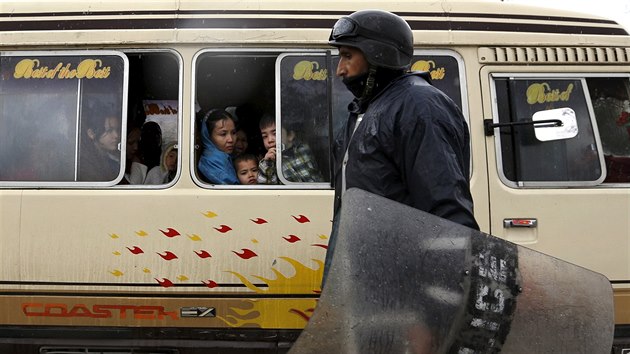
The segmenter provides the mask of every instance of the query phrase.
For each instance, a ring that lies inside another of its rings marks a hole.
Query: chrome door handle
[[[535,218],[509,218],[503,220],[503,224],[504,228],[517,228],[515,227],[524,228],[533,228],[537,227],[537,219]]]

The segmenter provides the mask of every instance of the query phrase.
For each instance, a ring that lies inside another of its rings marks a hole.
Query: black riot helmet
[[[400,17],[390,12],[379,10],[361,10],[339,19],[333,27],[329,39],[329,44],[336,47],[343,46],[353,47],[362,51],[369,64],[390,69],[405,69],[409,67],[413,54],[413,35],[410,27],[407,22]]]

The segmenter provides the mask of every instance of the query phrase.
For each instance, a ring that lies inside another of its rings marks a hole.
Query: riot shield
[[[345,192],[337,240],[330,270],[317,307],[307,326],[291,349],[290,353],[459,353],[610,353],[614,330],[612,288],[607,278],[594,272],[358,189],[352,189]]]

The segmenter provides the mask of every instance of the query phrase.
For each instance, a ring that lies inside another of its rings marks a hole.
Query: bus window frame
[[[178,159],[177,166],[177,171],[172,181],[165,184],[145,184],[113,185],[112,188],[119,189],[164,189],[172,187],[181,177],[183,170],[182,157],[183,119],[183,109],[184,105],[183,98],[183,72],[184,68],[183,59],[180,53],[173,49],[168,48],[160,49],[162,48],[148,49],[130,48],[128,49],[118,49],[124,54],[163,53],[172,54],[177,62],[178,66],[178,110],[177,125],[178,129],[177,134],[177,143],[178,147],[177,152]],[[123,152],[126,157],[126,134],[124,140],[122,136],[120,141],[125,140],[125,144]]]
[[[418,56],[449,56],[455,59],[457,63],[461,105],[460,109],[468,127],[469,135],[472,136],[471,131],[471,124],[469,110],[468,84],[466,78],[466,68],[464,59],[457,51],[449,49],[415,49],[412,58],[412,66]],[[469,160],[469,179],[472,179],[475,172],[473,164],[473,150],[472,137],[469,142],[470,155]]]
[[[127,123],[128,96],[129,62],[127,56],[120,50],[88,50],[84,49],[76,50],[26,50],[22,51],[18,50],[0,51],[0,56],[5,57],[26,57],[30,56],[61,57],[79,57],[116,56],[121,58],[123,65],[121,112],[120,149],[120,169],[116,178],[110,181],[0,181],[0,189],[84,189],[107,188],[114,186],[120,182],[124,176],[126,140],[121,137],[126,137],[127,131],[126,127]]]
[[[189,165],[192,178],[195,184],[206,189],[254,189],[258,190],[275,189],[297,189],[332,190],[332,182],[293,182],[282,180],[286,184],[272,185],[224,185],[212,184],[204,181],[199,177],[195,159],[195,125],[197,102],[197,64],[200,56],[208,53],[237,55],[242,54],[254,55],[259,53],[263,55],[276,55],[276,65],[281,57],[288,55],[312,55],[316,54],[325,56],[329,52],[333,63],[339,52],[337,48],[316,49],[279,47],[275,48],[245,47],[241,48],[203,48],[194,54],[191,64],[191,102],[188,103],[191,110],[191,122],[190,131],[191,143],[189,149],[190,156]],[[458,52],[448,49],[415,49],[413,57],[424,56],[447,56],[456,60],[458,69],[458,76],[461,100],[461,112],[470,128],[468,90],[465,64],[463,58]],[[279,116],[280,112],[280,93],[278,89],[280,84],[280,72],[277,67],[274,70],[274,77],[276,126],[280,126]],[[281,137],[278,133],[276,138],[277,144],[281,144]],[[470,160],[472,176],[472,153]],[[337,68],[329,68],[334,72]]]
[[[469,106],[468,91],[468,87],[466,79],[466,71],[465,62],[462,56],[454,50],[446,49],[416,49],[413,54],[412,65],[418,56],[448,56],[452,57],[456,60],[458,69],[458,75],[461,100],[461,111],[469,127],[470,127]],[[473,169],[471,167],[471,174]]]
[[[496,79],[558,80],[573,80],[580,81],[582,86],[581,94],[585,101],[587,108],[597,150],[597,155],[602,173],[597,180],[589,181],[512,181],[505,176],[503,162],[503,156],[501,148],[501,139],[500,134],[494,134],[494,140],[497,169],[499,179],[506,187],[517,189],[540,188],[546,188],[551,189],[555,188],[578,187],[586,188],[601,185],[606,176],[606,167],[604,161],[603,151],[597,123],[594,112],[590,95],[586,81],[586,76],[597,77],[607,75],[603,73],[596,75],[590,75],[578,73],[536,72],[489,72],[490,87],[490,91],[492,106],[492,119],[493,123],[499,123],[496,84]]]
[[[284,58],[302,56],[323,57],[328,73],[326,80],[330,79],[331,62],[328,60],[334,56],[331,50],[313,50],[311,51],[302,51],[293,53],[283,53],[278,56],[276,60],[275,70],[276,96],[275,112],[276,126],[277,127],[282,127],[282,94],[281,87],[282,83],[281,72],[282,62]],[[277,149],[276,154],[276,159],[279,163],[276,164],[276,172],[279,180],[283,185],[294,186],[306,185],[314,189],[331,189],[331,182],[295,182],[287,180],[284,175],[282,169],[282,153],[281,149]],[[330,135],[332,122],[330,117],[332,97],[334,93],[331,89],[331,84],[327,82],[327,107],[326,112],[328,142],[328,161],[331,168],[332,153],[330,147],[332,139]],[[277,145],[282,146],[282,140],[280,130],[277,128],[276,137]]]
[[[189,164],[191,176],[195,184],[205,189],[226,190],[325,190],[329,191],[333,189],[330,182],[322,183],[301,182],[297,183],[272,185],[263,184],[249,185],[233,184],[235,185],[222,185],[209,183],[201,180],[196,164],[195,153],[195,125],[197,102],[197,64],[200,57],[211,52],[215,55],[254,55],[258,54],[265,55],[274,55],[276,63],[274,66],[274,100],[276,119],[276,124],[278,127],[278,94],[277,90],[279,83],[279,79],[277,67],[276,68],[278,58],[286,54],[301,53],[311,55],[314,53],[326,53],[327,49],[288,48],[286,47],[262,48],[258,47],[226,48],[205,48],[198,51],[194,54],[191,64],[191,102],[188,103],[191,110],[189,135],[191,140],[189,151],[190,155]],[[277,144],[281,144],[281,134],[277,133],[276,138]]]
[[[587,81],[588,86],[588,78],[618,78],[622,79],[624,78],[630,82],[630,74],[620,73],[618,72],[614,73],[609,72],[605,73],[590,73],[582,75]],[[607,170],[605,160],[604,163],[605,172],[604,176],[604,180],[598,185],[595,187],[604,188],[628,188],[629,182],[625,183],[621,182],[604,182],[608,172]],[[592,106],[592,99],[589,95],[589,103],[594,113],[594,109]],[[601,135],[598,130],[597,138],[601,141]],[[597,119],[594,114],[593,117],[597,124]],[[603,147],[601,150],[602,155],[604,154]],[[589,91],[587,86],[587,92]]]

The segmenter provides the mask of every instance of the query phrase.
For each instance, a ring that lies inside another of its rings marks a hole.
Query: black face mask
[[[370,75],[370,71],[363,74],[352,77],[346,78],[342,80],[345,85],[352,93],[355,97],[363,100],[367,100],[376,95],[397,78],[404,74],[404,70],[397,70],[381,68],[374,68],[372,77],[374,81],[371,89],[366,92],[366,84]]]
[[[349,91],[357,98],[361,98],[364,92],[365,87],[369,73],[370,72],[366,72],[356,76],[344,78],[343,77],[342,81]]]

